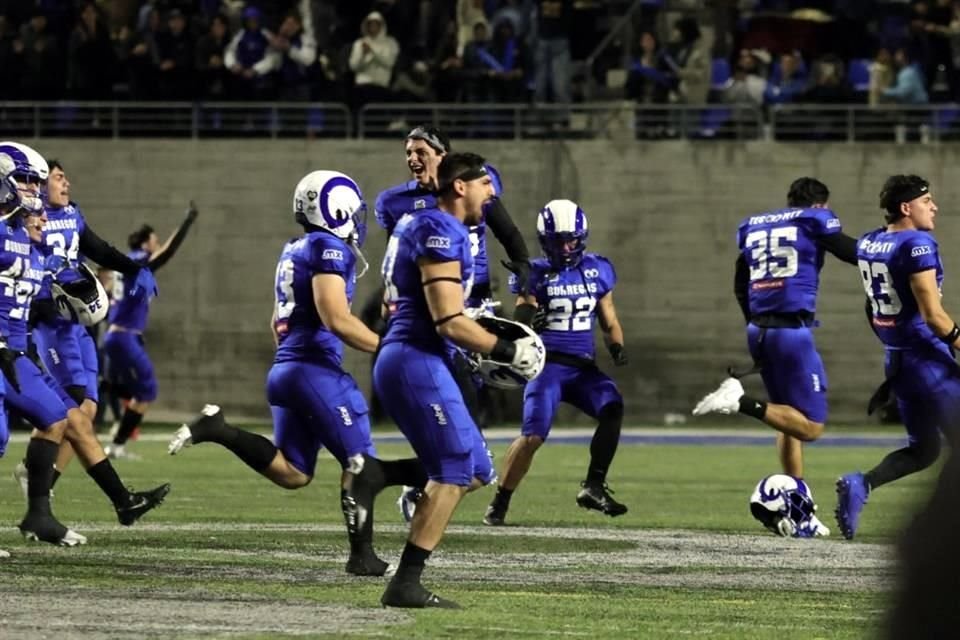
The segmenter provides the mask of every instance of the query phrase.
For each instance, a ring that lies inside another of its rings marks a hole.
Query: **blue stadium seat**
[[[716,58],[711,61],[711,90],[722,90],[731,77],[731,68],[728,60],[724,58]]]
[[[864,93],[868,92],[870,84],[870,73],[869,68],[871,61],[865,58],[856,58],[850,60],[848,65],[847,74],[848,82],[855,93]]]
[[[732,111],[728,106],[705,108],[701,114],[700,127],[697,137],[704,138],[710,138],[715,137],[717,133],[730,118]],[[711,102],[720,101],[722,92],[731,78],[731,68],[728,60],[724,58],[714,58],[711,62]]]

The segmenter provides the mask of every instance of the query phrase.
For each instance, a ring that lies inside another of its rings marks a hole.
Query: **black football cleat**
[[[123,506],[117,506],[116,511],[118,519],[121,525],[126,526],[130,526],[145,514],[160,505],[171,489],[171,485],[167,483],[151,490],[140,492],[131,492],[128,504]]]
[[[345,567],[346,573],[358,576],[368,576],[373,577],[392,576],[395,571],[395,567],[380,558],[371,550],[364,553],[351,554]]]
[[[581,482],[581,489],[577,495],[576,502],[580,507],[599,511],[607,515],[614,517],[624,514],[628,511],[627,507],[613,499],[611,495],[613,491],[609,490],[605,483],[591,482]]]
[[[458,603],[440,597],[429,591],[418,582],[399,582],[394,579],[390,582],[381,598],[382,607],[413,608],[430,608],[463,609]]]
[[[19,525],[20,532],[27,541],[43,542],[63,546],[74,546],[86,544],[88,538],[62,525],[52,514],[34,514],[28,513]]]
[[[486,526],[505,526],[505,520],[507,509],[499,505],[495,502],[492,502],[488,507],[482,521]]]

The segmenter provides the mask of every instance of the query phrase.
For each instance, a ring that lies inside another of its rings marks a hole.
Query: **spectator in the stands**
[[[536,0],[537,36],[534,55],[535,65],[534,76],[535,80],[534,101],[546,103],[551,96],[554,102],[565,104],[571,101],[571,87],[570,64],[571,58],[569,33],[571,28],[573,5],[572,0]]]
[[[157,51],[159,59],[157,65],[158,91],[161,99],[170,100],[190,100],[195,96],[194,75],[194,45],[192,36],[187,30],[186,18],[179,9],[171,9],[167,15],[167,30],[157,35]]]
[[[447,25],[434,51],[432,60],[433,84],[435,99],[440,102],[456,102],[460,100],[463,86],[463,59],[457,53],[457,28],[456,21],[452,18],[447,21]]]
[[[62,95],[63,79],[60,69],[60,61],[61,51],[55,35],[50,32],[47,17],[41,9],[34,9],[30,19],[20,27],[19,47],[21,51],[22,78],[21,89],[22,93],[20,97],[28,99],[47,100],[59,99]]]
[[[361,25],[362,36],[353,42],[349,59],[349,66],[355,77],[352,101],[352,106],[356,109],[369,102],[391,101],[394,97],[390,87],[393,72],[399,53],[397,41],[389,35],[384,19],[379,12],[370,12]]]
[[[764,50],[752,50],[742,49],[739,53],[732,77],[723,90],[723,100],[728,103],[759,106],[763,104],[764,94],[767,84],[765,67],[769,60],[769,53]]]
[[[208,32],[197,41],[195,64],[201,90],[201,96],[206,99],[215,100],[221,100],[227,97],[227,72],[224,60],[226,46],[230,42],[227,19],[223,14],[215,14],[211,19]]]
[[[890,87],[893,82],[895,74],[892,55],[889,49],[884,46],[878,49],[874,59],[869,66],[869,74],[868,105],[875,106],[881,103],[883,91]]]
[[[781,54],[777,64],[773,68],[765,90],[765,101],[769,104],[788,103],[796,100],[808,89],[808,74],[801,53],[795,50]]]
[[[310,98],[311,84],[315,69],[314,65],[317,59],[317,48],[312,32],[304,29],[303,19],[297,12],[291,12],[285,17],[276,35],[271,37],[271,47],[280,53],[282,60],[280,68],[280,100],[306,100]]]
[[[929,102],[929,98],[920,69],[911,59],[910,55],[906,48],[900,46],[894,53],[894,65],[897,70],[895,83],[881,92],[881,98],[883,102],[902,104],[925,104]]]
[[[78,19],[71,33],[68,48],[68,92],[71,97],[82,100],[97,100],[109,98],[111,93],[115,57],[109,33],[102,21],[94,2],[88,1],[81,6]]]
[[[693,17],[686,17],[676,20],[670,41],[665,48],[663,59],[667,71],[672,77],[671,101],[690,104],[702,104],[706,102],[710,86],[711,63],[709,49],[703,41],[698,22]]]
[[[273,73],[279,68],[281,60],[278,52],[270,47],[270,33],[261,26],[262,12],[254,6],[247,6],[242,13],[243,27],[233,38],[227,46],[224,57],[225,65],[232,75],[233,95],[241,100],[266,100],[274,97]]]
[[[467,44],[475,40],[475,25],[480,22],[485,23],[489,34],[489,26],[484,9],[484,0],[457,0],[457,8],[456,17],[458,28],[458,55],[464,56],[465,61],[465,51]]]
[[[625,96],[641,104],[666,102],[672,79],[664,72],[659,41],[653,31],[646,30],[640,33],[638,48],[628,73],[625,89]]]

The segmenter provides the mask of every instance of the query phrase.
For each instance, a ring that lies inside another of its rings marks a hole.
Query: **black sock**
[[[113,444],[118,445],[124,445],[132,433],[143,420],[143,414],[135,411],[128,407],[123,414],[119,428],[113,440]]]
[[[504,510],[508,509],[514,490],[498,486],[497,491],[493,499],[492,504],[497,508]]]
[[[896,450],[887,455],[878,465],[864,475],[865,480],[870,490],[903,477],[922,470],[929,466],[937,459],[940,449],[939,437],[935,434],[934,436],[918,441],[912,446]]]
[[[754,399],[745,395],[740,398],[738,411],[744,414],[763,421],[767,407],[767,402]]]
[[[606,405],[602,408],[598,415],[599,422],[590,445],[590,452],[591,458],[586,480],[591,483],[603,483],[618,446],[623,416],[623,403],[614,402]]]
[[[384,486],[397,486],[402,485],[420,488],[424,488],[428,479],[422,464],[418,458],[409,458],[405,459],[386,461],[380,461],[383,470],[384,478]]]
[[[124,485],[109,460],[106,458],[87,469],[87,472],[96,483],[104,494],[107,495],[115,507],[125,506],[129,502],[130,496],[130,492]]]
[[[52,473],[60,444],[40,438],[31,438],[28,444],[25,461],[28,475],[28,512],[47,514],[51,513],[49,499],[52,477]]]
[[[395,580],[399,582],[410,582],[419,583],[421,575],[426,561],[433,552],[422,548],[408,541],[402,553],[399,566],[397,570]]]
[[[225,447],[256,472],[261,473],[267,469],[277,454],[278,449],[270,440],[260,435],[241,430],[225,423],[222,428],[212,429],[192,429],[192,439],[194,443],[213,442]]]
[[[54,465],[52,474],[51,485],[51,490],[62,475],[62,471]]]

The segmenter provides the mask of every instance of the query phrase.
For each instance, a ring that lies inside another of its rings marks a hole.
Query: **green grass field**
[[[587,461],[587,446],[549,445],[541,450],[530,476],[514,497],[508,527],[491,529],[479,523],[493,489],[468,495],[455,516],[452,529],[424,572],[426,585],[465,606],[463,611],[396,611],[378,607],[384,580],[345,575],[346,546],[338,504],[338,470],[332,459],[322,456],[314,484],[296,492],[276,488],[215,445],[196,446],[171,459],[161,441],[134,444],[144,461],[115,463],[126,482],[142,489],[169,480],[174,488],[164,505],[130,528],[119,527],[108,503],[76,463],[57,486],[54,507],[59,518],[90,538],[86,547],[67,549],[23,543],[15,529],[24,507],[10,474],[25,448],[13,443],[0,463],[4,499],[0,505],[0,546],[14,555],[0,564],[0,638],[122,638],[312,638],[316,637],[491,638],[518,637],[645,638],[875,638],[893,583],[891,540],[910,513],[921,504],[935,474],[929,471],[883,488],[870,498],[856,542],[843,541],[837,532],[828,540],[783,540],[768,534],[749,516],[747,502],[755,482],[777,469],[773,447],[621,446],[609,483],[631,512],[615,520],[577,508],[574,498]],[[818,446],[807,450],[807,475],[825,523],[835,529],[833,481],[840,472],[872,466],[887,449]],[[377,549],[385,559],[396,562],[405,537],[394,503],[398,491],[388,489],[377,504]],[[384,458],[407,455],[405,446],[380,446]],[[499,456],[506,445],[493,446]]]

